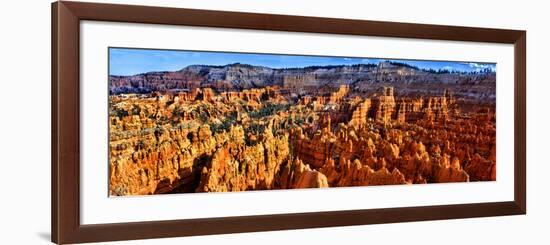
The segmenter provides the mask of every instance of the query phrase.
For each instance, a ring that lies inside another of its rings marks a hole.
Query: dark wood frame
[[[52,73],[51,82],[52,102],[51,207],[51,241],[58,243],[72,243],[185,236],[215,234],[341,226],[477,217],[526,214],[526,31],[402,23],[310,17],[169,8],[74,2],[61,1],[52,4]],[[514,201],[472,204],[447,205],[324,212],[215,218],[89,225],[80,225],[79,188],[80,183],[79,174],[79,129],[79,24],[80,20],[87,20],[231,28],[356,35],[499,43],[513,44],[515,52],[514,103],[515,120]]]

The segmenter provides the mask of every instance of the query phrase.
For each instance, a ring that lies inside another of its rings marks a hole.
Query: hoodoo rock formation
[[[109,129],[109,193],[116,196],[167,193],[210,192],[410,184],[496,180],[496,122],[494,98],[494,73],[458,74],[437,74],[389,63],[379,65],[370,65],[293,69],[274,69],[238,64],[223,66],[191,66],[177,72],[158,72],[126,77],[114,76],[110,78]],[[414,90],[404,84],[418,82]],[[467,82],[476,86],[458,88]]]

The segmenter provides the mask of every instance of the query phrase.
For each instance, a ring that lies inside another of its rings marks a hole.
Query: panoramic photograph
[[[438,61],[385,58],[323,56],[124,48],[109,48],[108,104],[109,154],[109,196],[126,196],[183,193],[221,192],[392,185],[402,185],[496,181],[496,64],[467,61]]]

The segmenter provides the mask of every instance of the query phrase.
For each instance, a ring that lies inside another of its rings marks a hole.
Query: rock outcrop
[[[280,184],[280,188],[285,189],[308,188],[320,188],[329,187],[328,181],[326,176],[319,172],[310,168],[309,165],[304,164],[300,159],[297,158],[292,161],[288,161],[283,170],[279,178]]]

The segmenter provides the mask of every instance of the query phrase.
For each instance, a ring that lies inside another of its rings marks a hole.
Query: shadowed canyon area
[[[377,64],[314,66],[299,68],[273,68],[236,63],[222,66],[191,65],[177,71],[143,73],[138,75],[109,77],[109,194],[116,196],[173,193],[217,192],[282,189],[488,181],[496,181],[496,73],[491,70],[468,72],[423,69],[403,63],[385,61]]]

